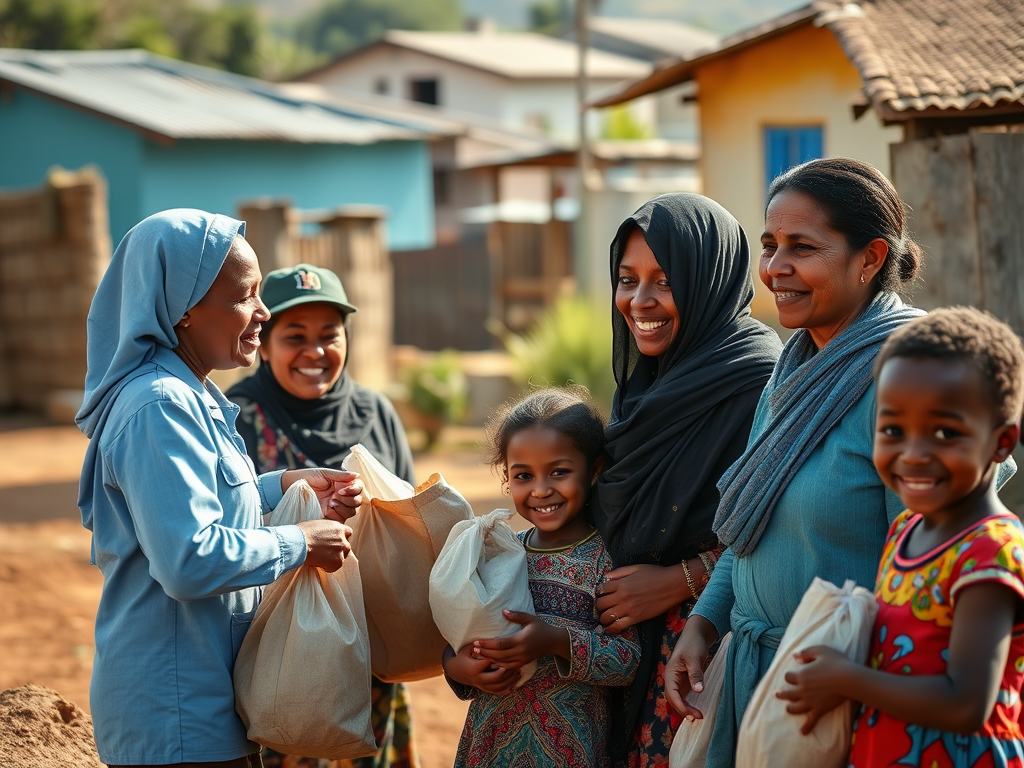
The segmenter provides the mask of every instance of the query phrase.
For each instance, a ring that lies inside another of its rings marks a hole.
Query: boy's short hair
[[[1024,403],[1024,346],[1013,329],[989,313],[975,308],[959,306],[938,309],[905,325],[890,336],[883,346],[876,360],[874,372],[877,379],[885,363],[892,358],[937,359],[962,360],[974,367],[981,375],[993,406],[1003,422],[1017,421]]]

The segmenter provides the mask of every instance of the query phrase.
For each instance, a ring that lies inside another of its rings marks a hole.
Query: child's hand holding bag
[[[453,528],[430,574],[429,600],[435,623],[443,636],[456,652],[475,640],[503,637],[519,632],[521,626],[505,618],[505,610],[531,614],[535,612],[530,591],[525,548],[506,522],[512,514],[510,510],[499,509],[485,515],[458,523]],[[522,667],[518,685],[525,683],[538,668],[536,660]]]
[[[757,687],[744,715],[739,734],[736,763],[740,768],[770,768],[775,765],[790,768],[842,768],[850,748],[854,704],[849,700],[822,716],[811,733],[805,735],[800,732],[806,717],[787,713],[787,701],[777,697],[776,692],[787,687],[784,676],[801,665],[794,654],[813,646],[824,645],[839,651],[857,664],[866,663],[877,605],[874,594],[848,580],[842,588],[816,577],[802,599],[788,626],[772,663]]]

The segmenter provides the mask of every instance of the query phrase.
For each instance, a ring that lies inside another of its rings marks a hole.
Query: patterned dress
[[[954,613],[958,592],[974,584],[992,582],[1004,585],[1024,599],[1024,528],[1017,518],[1008,514],[988,517],[936,549],[914,559],[904,556],[906,538],[922,517],[905,510],[894,522],[882,556],[876,590],[879,611],[875,624],[869,662],[874,669],[905,675],[935,675],[945,673]],[[1013,627],[1010,649],[993,713],[980,731],[967,736],[909,724],[873,708],[863,706],[854,727],[851,768],[877,768],[911,766],[926,768],[1019,768],[1024,765],[1024,740],[1019,722],[1022,712],[1020,693],[1024,676],[1024,623]]]
[[[674,607],[664,615],[656,666],[643,706],[640,722],[632,737],[632,745],[625,763],[628,768],[651,768],[668,765],[668,757],[675,734],[681,721],[679,714],[668,704],[665,682],[665,672],[669,658],[683,630],[687,618],[696,601],[691,599]],[[723,549],[719,547],[702,552],[713,566],[721,556]],[[698,595],[709,579],[705,577],[697,585]]]
[[[605,634],[596,610],[595,589],[612,565],[600,535],[595,531],[588,538],[564,548],[543,551],[526,546],[530,587],[537,614],[553,625],[569,630],[572,657],[569,663],[550,657],[540,658],[537,672],[521,687],[503,695],[493,695],[448,680],[461,699],[472,699],[456,758],[455,768],[537,768],[554,766],[605,768],[608,764],[606,744],[609,719],[607,687],[629,685],[640,657],[634,629],[615,635]],[[517,535],[526,543],[529,531]]]

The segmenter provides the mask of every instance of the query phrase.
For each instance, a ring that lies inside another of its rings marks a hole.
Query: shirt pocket
[[[232,613],[231,620],[231,631],[232,659],[236,658],[238,654],[242,643],[250,627],[255,615],[255,609],[249,611]]]
[[[234,487],[255,481],[249,468],[246,462],[239,457],[233,456],[221,456],[219,459],[219,465],[220,473],[227,485]]]

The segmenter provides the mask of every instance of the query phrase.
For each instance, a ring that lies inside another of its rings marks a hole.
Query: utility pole
[[[591,161],[588,142],[587,127],[587,115],[588,85],[586,64],[589,39],[588,20],[589,0],[575,0],[575,21],[578,56],[577,80],[576,84],[578,108],[578,137],[577,166],[579,178],[578,199],[578,210],[574,243],[574,260],[578,293],[589,294],[594,292],[595,275],[590,267],[588,203],[588,182],[591,171]]]

